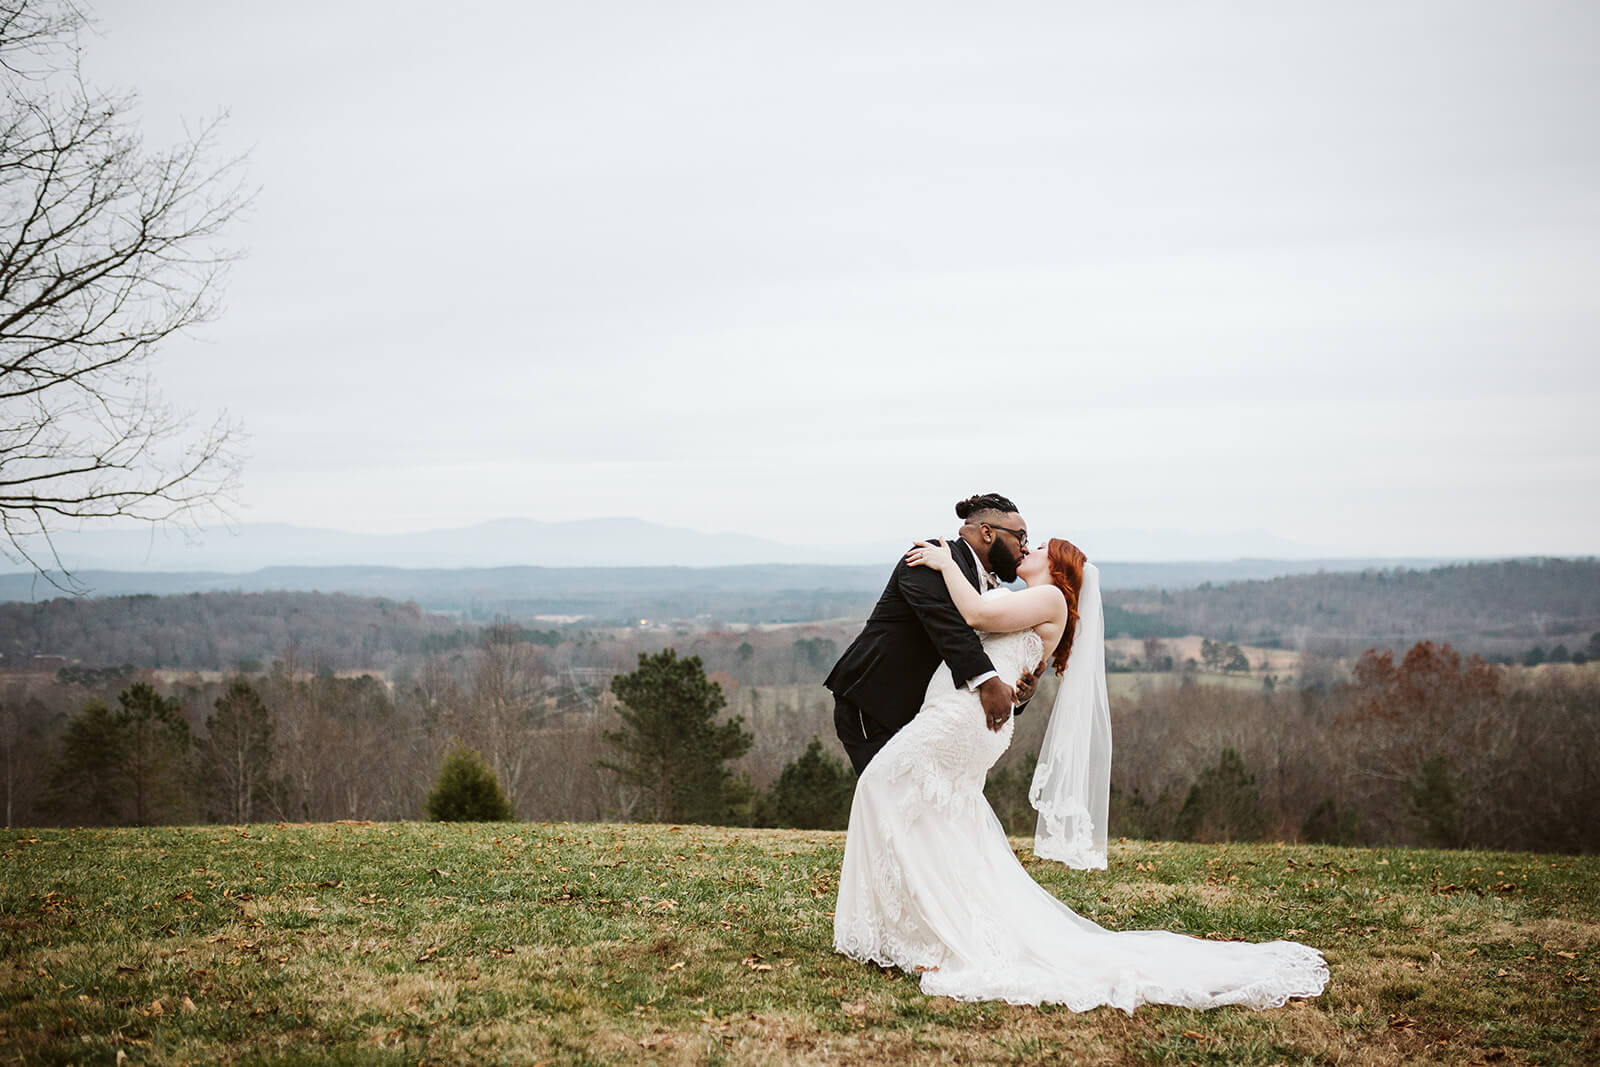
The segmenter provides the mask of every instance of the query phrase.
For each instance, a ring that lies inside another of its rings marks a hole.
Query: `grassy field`
[[[913,979],[833,955],[830,923],[843,838],[837,833],[620,825],[358,824],[6,832],[0,839],[0,1061],[28,1063],[249,1062],[766,1063],[1028,1062],[1074,1056],[1105,1063],[1596,1063],[1600,1052],[1600,857],[1126,842],[1114,844],[1109,872],[1071,872],[1019,849],[1034,875],[1078,910],[1113,928],[1168,928],[1211,937],[1296,938],[1325,949],[1334,977],[1324,997],[1266,1012],[1143,1007],[1131,1017],[1107,1008],[1088,1013],[925,998]]]

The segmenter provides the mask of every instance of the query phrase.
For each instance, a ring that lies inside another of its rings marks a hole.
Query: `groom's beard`
[[[987,554],[988,567],[1002,582],[1009,583],[1018,579],[1017,566],[1020,560],[1002,540],[998,539],[991,544]]]

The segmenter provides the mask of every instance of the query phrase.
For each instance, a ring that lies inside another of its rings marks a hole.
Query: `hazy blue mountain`
[[[272,567],[388,567],[445,569],[520,566],[555,567],[707,567],[767,564],[885,565],[906,545],[896,542],[815,545],[793,544],[736,533],[705,532],[622,517],[559,522],[507,518],[460,528],[386,534],[363,534],[271,523],[247,524],[190,534],[152,527],[60,533],[55,540],[61,557],[75,571],[249,573]],[[1333,555],[1256,530],[1224,534],[1195,534],[1178,531],[1103,530],[1077,533],[1074,540],[1094,558],[1129,560],[1313,559]],[[938,532],[914,531],[907,538]]]
[[[297,591],[347,594],[415,602],[425,610],[478,620],[572,615],[607,622],[644,618],[687,618],[705,614],[734,621],[764,622],[866,615],[882,588],[894,559],[872,565],[772,564],[710,567],[590,567],[406,568],[365,566],[271,567],[245,573],[81,571],[74,576],[95,597],[181,594],[220,591],[253,592]],[[1100,567],[1106,589],[1189,589],[1198,585],[1317,572],[1344,572],[1401,566],[1423,568],[1439,564],[1433,560],[1347,560],[1301,561],[1246,560],[1214,563],[1105,563]],[[38,602],[60,597],[61,591],[34,574],[0,574],[0,601]]]
[[[78,570],[247,572],[278,566],[373,566],[431,568],[523,566],[694,566],[801,561],[812,551],[740,534],[710,533],[659,525],[628,517],[555,523],[521,519],[496,520],[461,528],[387,534],[353,533],[280,524],[243,524],[231,529],[213,529],[186,537],[179,531],[105,530],[65,533],[56,538],[60,554]],[[851,552],[847,549],[822,550],[820,562],[837,562],[832,554]]]

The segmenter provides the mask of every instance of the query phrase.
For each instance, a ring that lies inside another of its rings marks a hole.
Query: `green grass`
[[[1073,872],[1020,851],[1032,874],[1079,911],[1113,928],[1167,928],[1212,937],[1295,938],[1325,949],[1334,977],[1323,997],[1265,1012],[1144,1007],[1133,1015],[960,1003],[922,996],[914,978],[855,963],[831,952],[831,919],[843,834],[604,824],[360,824],[6,832],[0,839],[0,1061],[29,1063],[306,1061],[334,1063],[927,1062],[1033,1062],[1061,1057],[1115,1063],[1600,1062],[1600,858],[1468,852],[1116,843],[1109,872]]]

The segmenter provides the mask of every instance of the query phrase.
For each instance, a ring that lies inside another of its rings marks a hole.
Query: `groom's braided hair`
[[[955,504],[955,514],[964,521],[974,514],[990,511],[1002,513],[1017,513],[1018,509],[1012,501],[999,494],[990,493],[972,496]]]

